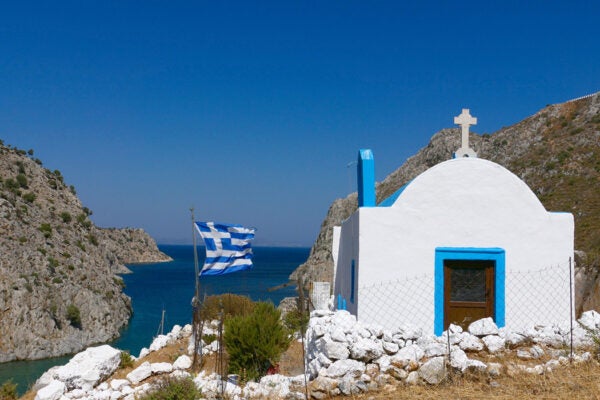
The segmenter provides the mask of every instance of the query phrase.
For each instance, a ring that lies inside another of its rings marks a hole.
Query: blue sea
[[[191,322],[191,300],[194,294],[195,276],[194,272],[193,247],[189,245],[159,245],[160,250],[172,257],[174,262],[164,263],[142,264],[128,266],[133,273],[122,276],[126,285],[124,292],[132,298],[133,316],[119,338],[111,345],[137,356],[141,348],[149,346],[158,331],[163,310],[165,311],[164,333],[168,333],[175,324],[184,325]],[[254,247],[254,267],[250,270],[227,275],[201,277],[200,282],[201,296],[225,293],[234,293],[248,296],[254,300],[272,301],[276,306],[283,298],[295,295],[295,286],[289,286],[272,292],[269,289],[287,282],[292,271],[307,259],[310,248]],[[71,356],[35,361],[19,361],[0,364],[0,384],[10,379],[18,385],[19,394],[23,394],[46,370],[55,365],[61,365],[68,362]],[[204,257],[204,248],[198,247],[198,254],[201,267]]]

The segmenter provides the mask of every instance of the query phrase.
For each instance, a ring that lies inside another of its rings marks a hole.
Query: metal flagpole
[[[193,314],[192,323],[194,339],[194,348],[193,365],[198,367],[201,363],[201,356],[199,361],[198,356],[199,344],[201,347],[201,340],[202,330],[200,327],[200,291],[199,268],[197,249],[196,233],[194,212],[194,208],[190,208],[191,215],[194,259],[195,283],[195,294],[192,300],[192,304]],[[201,355],[201,348],[200,350],[200,357]]]

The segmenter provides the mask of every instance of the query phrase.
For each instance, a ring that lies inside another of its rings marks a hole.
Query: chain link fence
[[[529,329],[534,324],[549,325],[571,320],[573,307],[572,276],[570,260],[566,264],[523,271],[506,271],[504,278],[504,297],[500,289],[496,298],[495,310],[505,306],[505,326],[514,331]],[[435,307],[434,303],[435,279],[434,274],[428,274],[358,287],[358,320],[367,323],[375,323],[391,330],[402,325],[411,324],[422,328],[424,333],[433,333],[434,329]]]

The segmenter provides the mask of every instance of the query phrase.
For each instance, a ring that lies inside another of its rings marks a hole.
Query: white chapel
[[[374,159],[371,150],[360,150],[358,164],[358,210],[334,230],[332,250],[335,265],[334,294],[337,308],[346,309],[363,322],[375,323],[390,329],[406,323],[417,325],[427,332],[440,335],[450,323],[466,326],[472,321],[490,316],[500,328],[524,329],[533,321],[540,323],[557,323],[569,319],[572,308],[573,271],[570,265],[574,251],[574,220],[570,213],[548,212],[530,188],[519,178],[501,165],[481,158],[469,147],[468,138],[469,126],[477,123],[466,108],[453,122],[462,126],[462,145],[453,158],[436,165],[418,176],[380,204],[375,203]]]

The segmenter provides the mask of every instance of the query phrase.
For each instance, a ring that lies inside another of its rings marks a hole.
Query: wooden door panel
[[[471,322],[489,316],[494,317],[494,260],[445,260],[444,265],[444,324],[445,330],[451,322],[466,329]]]

